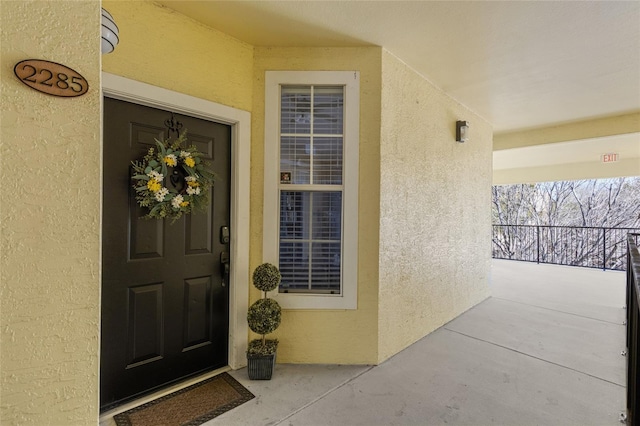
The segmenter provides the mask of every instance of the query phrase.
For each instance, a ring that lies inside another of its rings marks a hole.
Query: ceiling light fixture
[[[116,46],[119,42],[119,30],[111,14],[102,7],[101,22],[101,51],[103,54],[110,53],[114,50]]]

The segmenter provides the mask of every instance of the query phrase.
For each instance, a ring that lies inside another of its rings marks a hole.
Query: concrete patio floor
[[[277,365],[272,381],[248,381],[245,368],[230,373],[257,397],[207,423],[206,426],[229,425],[479,425],[619,425],[619,417],[625,408],[625,359],[621,354],[625,345],[624,309],[625,299],[625,275],[620,272],[495,260],[492,267],[492,297],[483,302],[380,365],[370,366]]]

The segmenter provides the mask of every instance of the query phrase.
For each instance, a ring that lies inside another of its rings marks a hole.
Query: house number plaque
[[[75,97],[80,96],[86,93],[89,87],[88,83],[84,77],[74,70],[64,65],[49,61],[37,59],[28,59],[20,62],[15,65],[14,70],[15,75],[26,85],[40,92],[54,96],[65,97]]]

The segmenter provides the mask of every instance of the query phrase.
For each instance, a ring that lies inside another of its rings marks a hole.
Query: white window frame
[[[344,86],[344,116],[342,208],[342,270],[340,294],[305,293],[280,293],[277,289],[269,293],[269,297],[274,298],[285,309],[357,309],[358,251],[358,232],[359,126],[359,85],[360,77],[358,71],[266,71],[265,82],[265,128],[264,151],[264,197],[263,220],[263,261],[278,265],[279,261],[280,189],[280,89],[282,85]]]

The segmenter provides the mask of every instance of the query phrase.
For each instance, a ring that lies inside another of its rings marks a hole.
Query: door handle
[[[220,253],[220,258],[222,281],[222,287],[225,287],[229,281],[230,269],[230,257],[229,252],[225,251]],[[230,232],[228,226],[220,226],[220,243],[225,245],[230,243]]]
[[[221,272],[223,281],[222,282],[222,286],[224,287],[228,281],[230,272],[230,257],[229,252],[221,252],[220,255]]]

